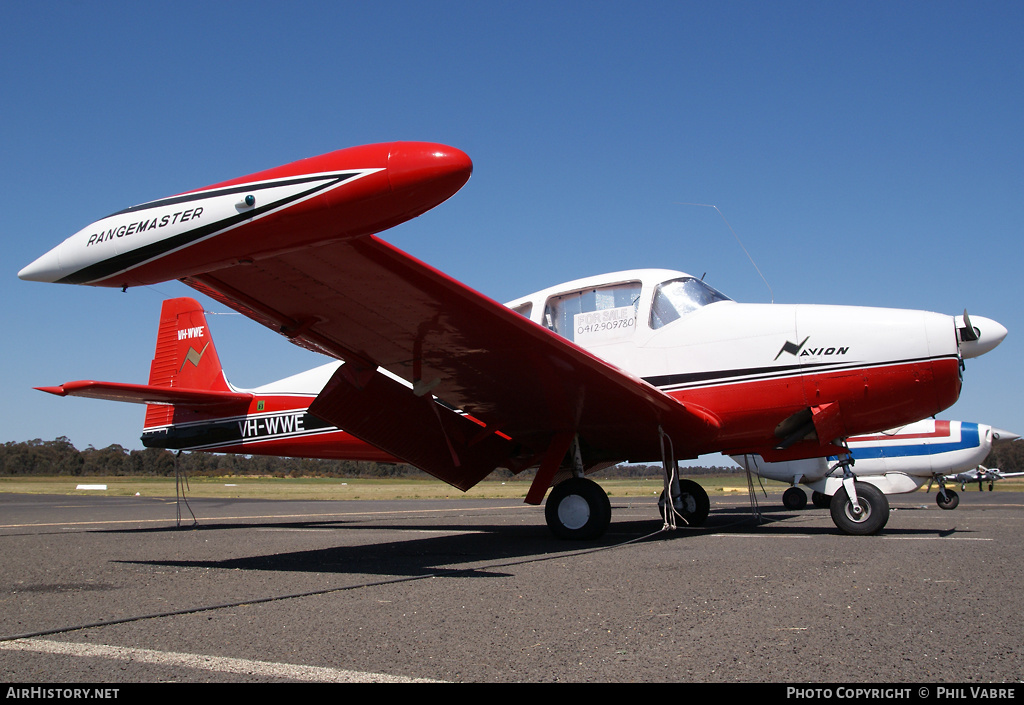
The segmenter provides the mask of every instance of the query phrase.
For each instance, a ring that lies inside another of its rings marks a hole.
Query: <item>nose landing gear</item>
[[[869,535],[877,533],[885,526],[889,517],[889,505],[885,494],[871,483],[857,481],[851,469],[853,462],[852,455],[842,455],[837,467],[843,468],[843,486],[833,495],[830,505],[831,516],[836,526],[845,533],[853,535]]]

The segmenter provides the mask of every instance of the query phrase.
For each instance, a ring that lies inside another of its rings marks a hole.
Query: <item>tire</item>
[[[954,490],[947,489],[946,494],[949,501],[945,501],[941,492],[937,494],[936,499],[938,505],[941,509],[948,510],[955,509],[959,503],[959,496]]]
[[[811,499],[813,505],[818,508],[826,509],[830,507],[832,497],[821,492],[813,491]]]
[[[807,504],[807,495],[801,488],[795,487],[790,487],[783,493],[783,503],[786,508],[790,510],[800,510],[805,508]]]
[[[572,478],[555,486],[551,491],[545,504],[545,518],[552,533],[559,538],[573,540],[590,540],[598,538],[605,533],[610,523],[611,509],[609,498],[603,489],[594,481],[584,478]]]
[[[851,502],[845,487],[840,488],[833,497],[830,507],[832,518],[836,526],[847,535],[870,535],[878,533],[886,524],[889,516],[889,504],[884,494],[875,486],[865,482],[856,482],[856,491],[862,511],[859,515],[854,514]]]
[[[688,526],[701,526],[706,520],[710,511],[710,500],[705,490],[697,483],[691,480],[679,480],[680,495],[674,498],[673,506],[676,513],[683,518]],[[664,517],[664,490],[659,500],[659,509]]]

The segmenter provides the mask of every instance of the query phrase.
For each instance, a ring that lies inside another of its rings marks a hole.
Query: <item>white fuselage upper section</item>
[[[552,303],[569,292],[595,292],[635,283],[635,299],[620,306],[609,297],[606,307],[574,314],[572,330],[558,331],[577,344],[622,369],[652,382],[666,391],[705,384],[711,375],[730,383],[784,373],[798,366],[832,368],[959,355],[955,317],[926,311],[825,305],[739,304],[724,297],[698,306],[659,326],[656,300],[659,286],[683,278],[698,281],[679,271],[653,269],[627,271],[578,280],[523,297],[507,304],[544,327],[556,329],[559,322],[552,319]]]

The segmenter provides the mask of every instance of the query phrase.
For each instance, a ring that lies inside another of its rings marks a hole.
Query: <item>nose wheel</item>
[[[837,527],[846,534],[857,535],[870,535],[879,532],[887,523],[889,516],[889,504],[884,494],[875,486],[865,482],[855,482],[856,503],[851,499],[845,487],[841,487],[833,496],[830,507],[832,519]]]
[[[936,496],[937,505],[942,509],[947,510],[955,509],[959,503],[959,495],[954,490],[943,488]]]

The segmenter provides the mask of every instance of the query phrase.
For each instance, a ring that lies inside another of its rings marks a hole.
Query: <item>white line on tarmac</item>
[[[935,536],[883,536],[879,537],[886,540],[913,540],[928,541],[932,540],[947,541],[993,541],[993,538],[973,537]],[[789,539],[812,539],[817,537],[811,535],[771,534],[767,533],[763,534],[722,534],[709,534],[710,537],[727,538],[760,538]]]
[[[167,666],[184,667],[224,673],[264,676],[292,680],[312,682],[376,683],[385,682],[432,682],[429,680],[333,668],[270,662],[233,658],[102,645],[64,642],[33,638],[0,642],[0,650],[23,651],[75,656],[97,657]]]
[[[881,536],[887,540],[931,540],[954,541],[993,541],[993,538],[978,537],[934,536]]]
[[[777,534],[765,533],[761,534],[745,533],[717,533],[708,535],[709,537],[726,538],[765,538],[798,539],[810,539],[815,537],[808,535]]]
[[[483,534],[488,532],[473,530],[438,530],[419,529],[415,530],[403,530],[402,534],[458,535]],[[329,528],[302,528],[276,527],[255,527],[255,531],[268,532],[330,532],[336,530]]]

